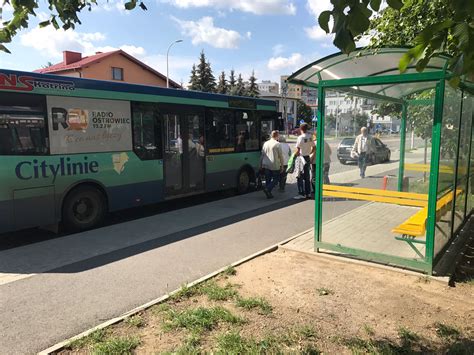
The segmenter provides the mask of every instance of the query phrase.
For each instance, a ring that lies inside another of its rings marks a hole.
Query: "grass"
[[[231,355],[244,354],[256,354],[260,353],[262,349],[257,342],[253,339],[247,339],[243,337],[236,331],[232,331],[232,332],[220,335],[217,338],[217,345],[216,354],[227,354]]]
[[[402,348],[411,348],[413,344],[419,341],[420,337],[414,332],[405,327],[399,327],[398,331],[398,335],[401,340]]]
[[[178,302],[196,295],[198,291],[197,287],[190,287],[186,284],[184,284],[177,292],[171,295],[170,296],[170,300]]]
[[[234,266],[228,266],[223,272],[222,274],[226,276],[233,276],[237,274],[237,272]]]
[[[363,328],[366,334],[369,336],[373,337],[375,335],[375,331],[374,330],[370,325],[366,324],[364,324]]]
[[[219,286],[216,282],[211,280],[205,283],[200,286],[198,292],[201,294],[206,294],[209,300],[218,301],[225,301],[232,298],[237,295],[237,292],[232,285],[228,283],[227,285],[223,287]]]
[[[452,326],[446,325],[438,322],[434,324],[437,335],[441,338],[446,341],[458,340],[460,338],[461,334],[459,330]]]
[[[219,306],[210,308],[199,307],[194,309],[189,309],[179,312],[171,309],[166,313],[166,317],[164,325],[164,330],[170,330],[180,328],[184,328],[190,330],[195,333],[200,333],[206,330],[213,330],[219,323],[223,322],[231,324],[241,324],[245,321],[243,319],[233,314],[228,310]]]
[[[96,344],[93,348],[92,354],[103,355],[112,355],[121,354],[119,355],[131,354],[134,349],[140,344],[140,340],[135,337],[119,337],[117,338],[112,338],[102,342]]]
[[[145,325],[145,322],[142,316],[140,315],[135,315],[131,317],[127,317],[125,320],[125,323],[133,327],[139,328]]]
[[[105,340],[107,334],[105,330],[104,329],[100,329],[93,332],[87,336],[85,337],[80,338],[71,342],[67,345],[67,348],[72,350],[82,348],[102,342]]]
[[[322,287],[324,288],[319,288],[315,290],[318,292],[319,296],[323,296],[335,294],[333,293],[335,292],[330,289],[326,288]]]
[[[251,297],[249,298],[238,298],[236,304],[238,307],[243,308],[249,310],[251,310],[255,308],[259,308],[261,313],[266,315],[271,313],[273,309],[269,302],[263,298]]]
[[[103,328],[95,331],[87,336],[72,342],[66,348],[71,350],[86,349],[90,349],[86,352],[88,353],[104,355],[113,354],[131,354],[132,350],[136,348],[140,344],[140,340],[135,337],[119,337],[107,339],[107,333]]]

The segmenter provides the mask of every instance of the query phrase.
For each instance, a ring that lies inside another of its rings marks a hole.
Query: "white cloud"
[[[371,38],[370,36],[363,36],[356,42],[356,46],[359,47],[365,47],[369,45]]]
[[[322,12],[326,10],[330,10],[334,7],[333,6],[330,2],[330,0],[307,0],[307,7],[310,13],[316,17],[317,19],[319,15]]]
[[[247,40],[248,38],[250,40],[252,37],[252,32],[249,31],[247,32],[246,33]]]
[[[103,52],[117,50],[117,47],[107,46],[100,46],[100,42],[103,42],[107,38],[105,34],[99,32],[83,33],[75,31],[56,30],[51,26],[43,28],[37,27],[25,33],[20,35],[20,42],[23,46],[33,48],[40,52],[42,56],[46,57],[52,61],[61,59],[63,50],[68,50],[80,52],[85,56],[93,54],[98,51]],[[122,45],[119,48],[134,56],[143,57],[146,53],[144,48],[131,45]]]
[[[330,34],[327,34],[319,25],[315,25],[309,28],[305,28],[306,35],[311,39],[316,40],[324,40],[330,38]]]
[[[276,44],[276,45],[272,47],[272,50],[273,56],[278,56],[284,52],[285,48],[286,47],[282,44]]]
[[[127,15],[131,13],[131,11],[125,9],[125,0],[107,0],[106,2],[102,2],[97,5],[92,7],[93,11],[99,11],[103,10],[108,12],[117,11],[123,14]]]
[[[223,0],[162,0],[162,2],[169,3],[181,8],[202,7],[211,7],[219,10],[223,9],[232,11],[233,10],[238,10],[259,15],[279,15],[277,14],[294,15],[296,12],[296,7],[292,1],[286,0],[239,0],[235,1]]]
[[[171,17],[177,22],[181,29],[182,34],[191,38],[193,46],[202,43],[206,43],[217,48],[237,48],[242,37],[238,32],[217,27],[214,26],[214,22],[212,17],[204,17],[196,21],[187,21]]]
[[[304,65],[307,64],[307,60],[303,56],[302,54],[298,53],[294,53],[289,57],[282,57],[282,56],[270,58],[267,65],[268,69],[276,71],[283,71],[287,72],[291,70],[295,70],[298,69]]]

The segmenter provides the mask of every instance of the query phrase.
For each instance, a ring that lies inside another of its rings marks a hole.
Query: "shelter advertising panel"
[[[47,96],[47,104],[49,120],[50,144],[51,154],[66,154],[98,152],[121,151],[132,150],[130,102],[126,101],[104,100]]]

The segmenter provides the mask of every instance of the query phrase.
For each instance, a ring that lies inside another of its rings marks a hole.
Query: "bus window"
[[[162,159],[161,138],[161,126],[158,120],[158,114],[156,108],[153,104],[134,104],[132,108],[133,130],[133,149],[137,156],[142,160]]]
[[[48,143],[46,131],[44,108],[44,98],[37,95],[23,95],[15,93],[7,93],[0,96],[0,154],[5,155],[45,155],[48,151]]]
[[[206,131],[207,149],[210,154],[214,153],[235,152],[234,117],[232,110],[216,109],[209,109],[206,114]]]
[[[259,150],[258,133],[256,121],[256,117],[252,111],[236,111],[236,132],[237,136],[236,141],[236,152],[247,151]]]

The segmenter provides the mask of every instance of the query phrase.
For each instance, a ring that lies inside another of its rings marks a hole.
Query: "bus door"
[[[203,191],[205,187],[205,158],[204,135],[204,110],[198,109],[166,106],[162,111],[165,137],[164,144],[164,160],[165,194],[167,197]]]

